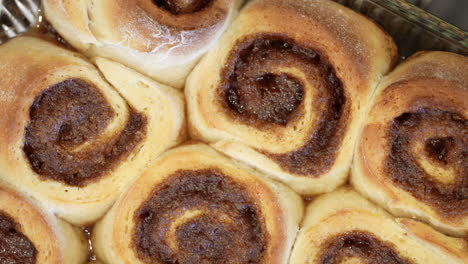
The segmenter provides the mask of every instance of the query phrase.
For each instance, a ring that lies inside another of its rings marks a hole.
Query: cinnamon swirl
[[[179,88],[183,87],[186,77],[200,57],[204,53],[214,44],[228,25],[231,19],[236,13],[243,0],[115,0],[86,1],[44,0],[45,15],[62,37],[76,48],[89,56],[100,56],[115,60],[150,76],[163,83]]]
[[[44,263],[53,264],[82,264],[86,261],[88,252],[87,247],[87,242],[81,232],[77,229],[52,215],[44,208],[32,200],[5,186],[0,186],[0,263],[5,264],[40,264]]]
[[[177,148],[166,153],[127,190],[103,219],[98,222],[94,230],[93,240],[98,257],[108,263],[245,263],[286,263],[303,211],[301,199],[291,190],[231,161],[201,143]]]
[[[373,205],[348,187],[343,187],[333,192],[320,196],[309,205],[291,256],[290,264],[323,264],[346,263],[375,263],[398,264],[430,264],[467,263],[468,259],[468,242],[464,239],[449,237],[438,232],[426,225],[410,219],[395,219],[382,209]]]
[[[352,182],[358,190],[396,215],[416,218],[429,223],[439,229],[452,235],[463,236],[468,234],[468,57],[444,52],[421,52],[411,57],[392,72],[379,86],[356,149],[355,161],[352,173]]]
[[[330,191],[345,181],[350,167],[354,143],[362,117],[362,113],[377,82],[393,65],[396,53],[395,45],[389,36],[368,19],[332,1],[317,0],[297,1],[276,0],[272,1],[256,0],[247,5],[216,47],[197,66],[188,78],[185,92],[189,111],[190,131],[195,138],[214,143],[214,147],[232,157],[247,163],[286,183],[299,193],[308,195]]]
[[[99,218],[112,203],[121,189],[163,151],[179,142],[183,134],[184,118],[183,100],[179,91],[163,86],[119,64],[103,59],[95,60],[103,75],[91,64],[78,55],[38,39],[27,37],[20,37],[0,46],[0,71],[2,75],[0,82],[0,128],[0,177],[44,202],[60,216],[75,224],[86,224]]]

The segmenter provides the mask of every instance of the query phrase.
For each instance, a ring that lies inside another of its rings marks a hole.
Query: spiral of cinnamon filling
[[[391,243],[382,241],[377,238],[371,233],[364,231],[355,230],[353,231],[347,232],[328,239],[323,245],[325,245],[323,249],[318,263],[323,264],[345,263],[346,260],[355,258],[363,260],[363,262],[368,263],[404,264],[410,264],[414,262],[406,258],[402,257],[395,251],[394,247]]]
[[[147,15],[157,23],[160,23],[166,27],[165,29],[160,29],[158,35],[146,37],[149,39],[158,38],[162,43],[167,36],[163,36],[169,32],[174,37],[184,31],[192,32],[199,31],[205,31],[210,28],[219,26],[226,18],[229,14],[229,7],[236,1],[226,0],[133,0],[134,4],[129,7],[128,1],[118,0],[118,6],[124,10],[127,6],[132,14],[128,17],[132,19],[131,15],[139,15],[137,16]],[[148,31],[147,25],[138,25],[139,30],[143,32]],[[179,38],[176,42],[185,45],[183,38]],[[178,45],[172,41],[166,44],[173,47]],[[134,7],[138,7],[139,11],[133,11]],[[194,36],[186,36],[190,39],[197,34],[190,34]]]
[[[148,263],[261,263],[265,251],[266,241],[265,228],[258,208],[246,191],[238,184],[226,177],[216,170],[207,169],[195,171],[178,171],[155,190],[152,196],[136,211],[134,216],[136,224],[133,236],[133,245],[137,251],[139,258]]]
[[[1,211],[0,212],[0,263],[15,264],[35,264],[36,262],[37,251],[33,243],[21,232],[18,224],[9,216]]]
[[[381,81],[375,93],[357,146],[351,181],[358,190],[397,216],[414,218],[432,225],[442,232],[455,236],[464,237],[468,231],[468,114],[467,109],[468,61],[466,57],[446,52],[421,52],[412,56]]]
[[[388,139],[391,145],[386,161],[386,167],[394,182],[403,189],[411,193],[418,199],[433,205],[439,211],[447,216],[465,215],[468,211],[468,121],[460,114],[433,108],[422,108],[417,111],[404,113],[394,119],[388,130]]]
[[[317,90],[319,99],[313,101],[312,109],[317,116],[317,120],[309,132],[310,138],[298,149],[289,153],[279,154],[263,152],[278,162],[282,168],[290,172],[302,175],[319,175],[327,171],[332,166],[339,146],[346,128],[348,119],[346,98],[342,83],[336,75],[334,68],[321,53],[281,34],[261,33],[248,37],[240,41],[230,55],[230,62],[224,70],[223,75],[224,82],[219,88],[219,97],[229,115],[236,120],[261,129],[270,129],[276,126],[286,126],[292,121],[301,117],[304,113],[301,105],[306,94],[304,81],[310,84]],[[305,79],[301,79],[286,72],[281,72],[283,68],[297,69],[303,73]]]
[[[325,194],[312,201],[307,207],[301,230],[297,238],[290,260],[290,264],[337,264],[366,263],[405,264],[427,264],[465,263],[468,256],[466,252],[467,244],[465,239],[449,237],[420,222],[403,218],[395,218],[379,207],[365,199],[348,186],[344,186],[330,193]]]
[[[34,171],[44,178],[62,182],[72,186],[83,186],[100,177],[110,170],[121,160],[127,156],[144,137],[146,129],[146,118],[130,108],[127,122],[122,131],[103,140],[99,140],[90,147],[86,146],[83,150],[79,149],[85,143],[96,138],[106,127],[115,114],[112,109],[98,89],[91,84],[80,79],[67,79],[48,88],[37,97],[30,109],[30,122],[26,128],[25,141],[23,149]]]
[[[213,1],[214,0],[153,0],[154,4],[156,4],[158,7],[163,8],[174,15],[194,13],[198,12],[209,6]]]

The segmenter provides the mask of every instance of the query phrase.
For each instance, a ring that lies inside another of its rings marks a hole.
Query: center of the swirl
[[[184,14],[188,14],[197,12],[202,10],[212,3],[213,0],[153,0],[153,1],[158,7],[163,8],[169,12],[175,15]]]
[[[433,138],[430,138],[426,140],[425,145],[425,149],[428,156],[434,159],[444,163],[447,163],[447,159],[448,153],[453,146],[455,142],[453,137],[437,137]]]
[[[19,226],[11,217],[0,211],[0,263],[17,264],[32,264],[36,263],[37,250],[33,244],[24,234],[19,231]]]
[[[235,232],[235,225],[228,224],[215,217],[208,215],[203,216],[185,223],[177,229],[177,238],[179,242],[179,249],[184,252],[188,252],[202,259],[209,259],[215,261],[223,258],[223,255],[227,252],[234,252],[238,249],[232,247],[236,244],[231,243],[231,239],[230,235]]]
[[[304,85],[300,79],[291,73],[283,71],[282,67],[289,69],[298,74],[308,73],[310,68],[317,64],[317,55],[314,51],[303,48],[292,40],[279,36],[267,35],[247,40],[238,45],[240,49],[233,52],[230,59],[234,63],[225,69],[225,83],[221,90],[221,96],[229,108],[250,122],[260,121],[282,125],[286,125],[303,100],[304,94]]]
[[[74,150],[90,140],[97,138],[99,134],[103,132],[115,113],[104,97],[96,87],[80,79],[68,79],[52,86],[37,97],[30,109],[30,124],[26,127],[24,151],[34,171],[45,178],[60,181],[72,186],[83,186],[91,180],[103,175],[106,171],[110,169],[121,159],[127,156],[143,138],[146,130],[146,118],[130,108],[127,124],[124,129],[105,139],[107,142],[99,142],[81,151]]]
[[[301,83],[293,77],[287,74],[277,74],[266,73],[258,77],[246,85],[239,87],[241,89],[232,89],[228,91],[227,98],[230,107],[234,109],[241,114],[252,115],[261,120],[284,125],[288,122],[289,116],[297,107],[301,103],[303,95],[303,88]]]
[[[134,246],[138,253],[139,258],[146,263],[261,263],[266,246],[265,226],[259,210],[251,199],[249,194],[239,185],[217,171],[211,170],[203,170],[199,171],[180,171],[171,176],[163,185],[154,190],[152,196],[135,212]]]
[[[347,233],[341,234],[331,238],[323,244],[322,252],[319,263],[324,264],[334,264],[352,262],[348,260],[362,259],[361,263],[376,263],[399,264],[408,264],[413,263],[408,259],[402,257],[395,251],[394,246],[390,243],[382,241],[377,238],[371,233],[363,231],[353,231]]]
[[[386,165],[389,174],[397,185],[411,193],[417,198],[435,206],[441,212],[448,216],[468,213],[468,122],[461,114],[438,109],[422,108],[417,111],[404,113],[394,119],[389,127],[388,134],[390,145],[390,152],[387,158]]]
[[[329,170],[334,163],[337,153],[350,119],[349,117],[351,101],[347,98],[345,89],[327,55],[307,45],[286,35],[274,33],[259,33],[247,36],[239,40],[231,51],[227,63],[223,69],[221,79],[223,80],[217,91],[217,96],[222,109],[232,120],[262,130],[275,132],[276,128],[297,129],[298,125],[304,124],[303,120],[309,120],[312,116],[312,121],[303,132],[308,134],[307,139],[301,147],[292,152],[279,154],[263,152],[277,162],[284,169],[296,174],[311,176],[318,176]]]

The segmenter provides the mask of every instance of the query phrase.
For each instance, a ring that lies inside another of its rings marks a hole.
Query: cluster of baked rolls
[[[330,0],[113,0],[43,0],[45,18],[73,49],[65,48],[45,37],[22,36],[0,45],[0,264],[81,264],[90,261],[108,264],[210,264],[278,264],[387,263],[391,264],[468,263],[468,76],[468,57],[446,52],[419,52],[397,66],[397,48],[390,36],[369,19]],[[80,227],[91,227],[91,250]]]

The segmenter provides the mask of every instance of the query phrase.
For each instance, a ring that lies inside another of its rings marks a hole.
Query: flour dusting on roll
[[[299,193],[309,195],[331,191],[345,181],[349,171],[355,139],[369,98],[381,76],[391,69],[395,61],[396,48],[391,38],[370,20],[332,1],[315,0],[299,1],[267,1],[258,0],[248,3],[214,49],[205,56],[188,78],[185,93],[188,106],[190,132],[193,137],[212,143],[214,147],[232,157],[255,167],[290,186]]]
[[[101,217],[128,182],[139,175],[147,165],[166,149],[183,140],[185,122],[182,94],[174,89],[160,84],[115,62],[100,58],[94,60],[101,71],[77,54],[60,48],[42,40],[29,37],[20,37],[0,46],[0,70],[3,74],[0,83],[0,93],[8,96],[0,96],[0,144],[5,147],[0,148],[0,178],[14,185],[44,202],[58,215],[75,224],[88,224]]]
[[[468,232],[468,58],[463,56],[446,52],[422,52],[414,55],[396,68],[394,72],[387,76],[379,86],[356,149],[355,162],[352,173],[352,181],[358,190],[396,215],[416,218],[431,224],[443,231],[455,236],[466,236]]]
[[[303,211],[303,206],[300,197],[287,187],[267,179],[263,176],[230,160],[204,144],[194,144],[180,147],[167,152],[124,193],[104,218],[98,222],[94,230],[93,241],[97,256],[107,263],[123,264],[158,263],[247,263],[282,264],[287,263]]]
[[[46,17],[60,34],[73,46],[89,56],[100,56],[115,60],[139,71],[163,83],[179,88],[183,87],[186,77],[202,54],[206,52],[218,39],[236,13],[243,0],[190,0],[186,1],[172,0],[119,0],[81,1],[45,0],[44,7]]]

